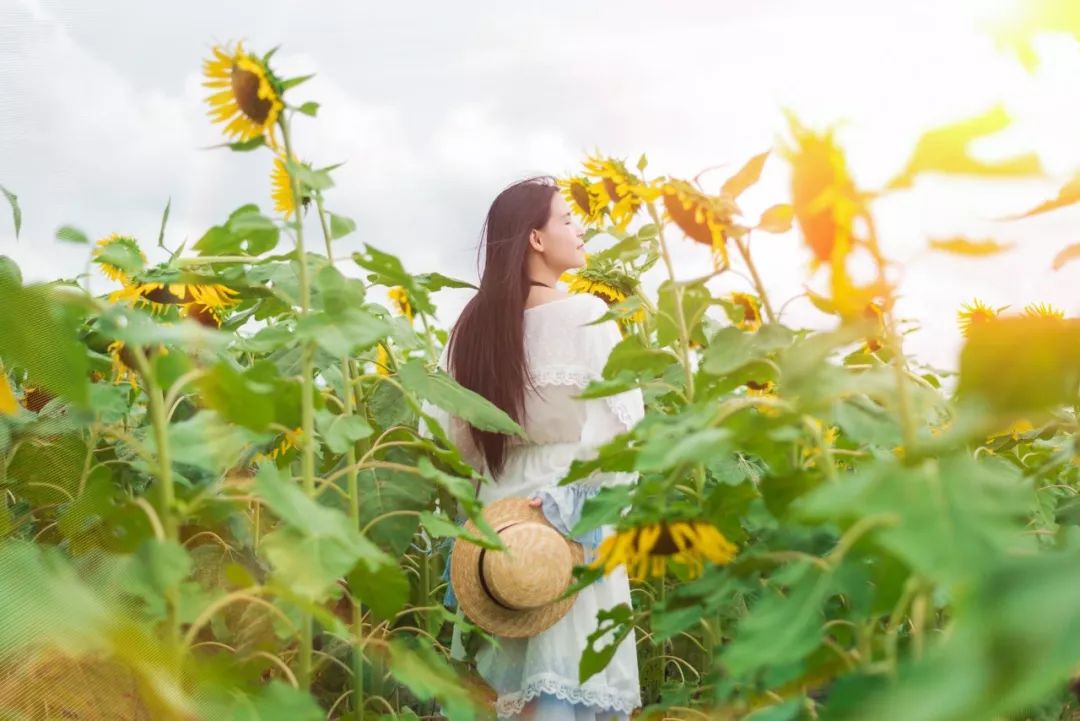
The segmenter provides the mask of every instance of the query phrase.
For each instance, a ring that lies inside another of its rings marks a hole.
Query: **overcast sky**
[[[974,147],[986,159],[1035,150],[1048,171],[1046,180],[995,182],[931,178],[876,205],[885,253],[904,266],[899,313],[922,324],[907,345],[920,359],[940,367],[954,367],[960,342],[954,311],[976,295],[994,306],[1045,301],[1080,314],[1080,262],[1054,273],[1049,265],[1057,250],[1078,240],[1079,208],[1015,224],[992,221],[1047,199],[1080,164],[1080,52],[1074,43],[1051,39],[1037,44],[1044,65],[1034,77],[994,49],[974,18],[1002,0],[874,0],[659,2],[431,3],[295,2],[288,0],[165,3],[130,0],[0,0],[0,183],[19,195],[25,222],[18,243],[5,208],[0,208],[0,253],[15,257],[29,281],[76,275],[85,267],[87,248],[54,241],[55,228],[69,222],[96,239],[112,232],[134,234],[151,250],[166,199],[173,198],[167,243],[191,242],[245,201],[269,207],[269,154],[200,150],[222,140],[205,113],[200,65],[214,43],[240,39],[254,52],[282,44],[274,62],[281,74],[319,73],[289,98],[321,102],[319,119],[296,122],[298,154],[318,165],[344,161],[327,202],[331,209],[356,219],[359,230],[335,248],[342,257],[366,243],[398,253],[412,273],[438,270],[476,283],[479,233],[487,207],[502,187],[529,174],[571,172],[592,149],[634,161],[646,151],[652,173],[691,177],[708,166],[727,165],[702,177],[713,190],[747,158],[774,145],[784,129],[780,107],[789,107],[814,126],[844,121],[840,137],[860,186],[878,187],[902,167],[921,130],[980,113],[1002,101],[1018,121],[1007,131]],[[776,306],[802,291],[809,255],[794,233],[756,238],[754,253]],[[928,238],[959,234],[1017,242],[1017,250],[985,260],[958,259],[924,251]],[[752,220],[768,205],[787,200],[787,167],[774,158],[742,204]],[[687,278],[710,270],[707,250],[679,239],[674,249],[678,274]],[[825,327],[834,322],[798,299],[784,313],[789,324]],[[442,323],[454,321],[469,291],[440,292]],[[712,283],[716,293],[747,288],[744,280],[732,274]],[[93,289],[103,293],[110,285],[99,276]],[[649,275],[645,287],[653,289],[662,277]]]

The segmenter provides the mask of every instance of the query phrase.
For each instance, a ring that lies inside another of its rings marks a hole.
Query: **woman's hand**
[[[539,508],[542,504],[542,499],[538,497],[533,497],[528,504],[532,508]]]

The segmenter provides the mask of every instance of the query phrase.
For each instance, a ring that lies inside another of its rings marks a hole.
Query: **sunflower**
[[[976,297],[971,303],[964,304],[958,312],[958,324],[964,336],[968,336],[972,327],[981,324],[991,321],[998,316],[1000,310],[995,310],[986,305]]]
[[[54,395],[45,389],[34,386],[24,386],[20,400],[21,405],[28,410],[36,413],[41,411],[47,403],[54,399]]]
[[[269,452],[265,453],[261,452],[255,454],[252,458],[252,463],[258,463],[269,460],[276,460],[290,450],[300,446],[303,436],[302,428],[298,427],[283,433],[280,439]]]
[[[815,445],[809,445],[802,448],[801,455],[801,459],[805,468],[812,468],[816,466],[816,459],[822,455],[823,447],[828,448],[834,446],[838,437],[839,429],[835,426],[831,426],[825,427],[825,424],[816,418],[811,418],[816,430],[822,434],[822,448]]]
[[[748,380],[744,384],[747,389],[746,395],[750,397],[756,397],[777,400],[778,396],[775,392],[775,383],[771,380],[767,380],[763,382],[759,382],[752,380]],[[775,417],[781,414],[780,410],[771,406],[762,404],[756,407],[760,413],[767,416]]]
[[[145,265],[146,259],[137,242],[133,237],[113,233],[106,237],[98,240],[92,254],[92,259],[99,264],[104,274],[112,280],[124,284],[129,282],[127,274],[124,270],[106,261],[98,260],[110,245],[116,244],[122,246],[129,252],[139,257]]]
[[[835,256],[846,257],[854,241],[853,223],[863,208],[863,197],[857,190],[846,165],[845,157],[833,138],[832,129],[820,135],[804,127],[792,113],[786,112],[794,143],[791,147],[781,147],[781,153],[792,165],[792,202],[795,216],[805,241],[813,253],[812,268],[833,260]]]
[[[584,163],[584,176],[598,179],[591,186],[607,212],[610,220],[619,230],[624,231],[643,205],[656,199],[660,193],[659,188],[647,183],[629,171],[622,160],[590,156]]]
[[[572,177],[557,180],[557,185],[562,189],[562,193],[573,211],[582,217],[585,222],[591,224],[599,222],[603,215],[606,208],[606,196],[602,191],[599,183],[590,182],[587,177]]]
[[[6,415],[10,416],[15,415],[18,411],[18,404],[6,373],[0,370],[0,415]]]
[[[590,569],[603,568],[605,574],[609,574],[620,565],[625,564],[629,576],[636,581],[663,576],[669,562],[685,566],[691,578],[699,576],[706,560],[721,565],[731,561],[737,550],[712,524],[698,521],[662,521],[658,523],[633,528],[610,535],[602,541],[598,549],[596,560],[589,564]]]
[[[683,180],[670,179],[661,186],[665,208],[669,217],[688,237],[711,248],[714,256],[714,262],[718,269],[727,266],[729,262],[726,247],[727,236],[726,231],[731,224],[732,217],[736,209],[734,202],[726,196],[709,196],[696,189],[693,185]]]
[[[265,62],[244,50],[240,41],[235,48],[216,46],[212,49],[213,57],[205,60],[203,66],[204,86],[215,91],[205,99],[211,108],[208,113],[214,122],[227,124],[223,131],[226,136],[238,142],[245,142],[264,135],[270,146],[276,149],[277,145],[274,135],[274,126],[284,106],[280,81],[273,75]]]
[[[272,196],[275,211],[282,213],[286,220],[297,210],[297,204],[294,197],[291,177],[282,158],[279,156],[274,158],[274,166],[271,174]],[[310,201],[310,196],[302,193],[301,200],[301,205],[306,209]],[[294,157],[293,162],[298,162]]]
[[[614,271],[601,271],[597,269],[591,269],[586,265],[574,273],[565,273],[559,278],[568,284],[568,292],[572,294],[589,293],[600,298],[610,305],[616,304],[626,300],[634,291],[628,278]],[[644,322],[644,308],[639,308],[621,320],[637,322]]]
[[[127,382],[132,388],[139,388],[137,363],[134,357],[121,340],[115,340],[108,346],[106,351],[111,358],[113,377],[112,384],[117,385]],[[161,355],[168,355],[168,347],[159,344],[156,352]],[[154,351],[148,348],[144,349],[149,357]]]
[[[390,356],[385,343],[378,343],[376,349],[376,356],[374,360],[375,370],[378,375],[385,376],[390,376]]]
[[[413,321],[414,313],[407,291],[403,286],[394,286],[389,289],[388,293],[389,297],[394,303],[398,310],[402,315],[406,316],[410,323]]]
[[[1008,436],[1014,441],[1019,441],[1022,434],[1032,431],[1035,427],[1029,419],[1025,418],[1021,418],[1016,420],[1004,429],[988,436],[987,441],[989,442],[997,438]]]
[[[1030,304],[1025,307],[1023,315],[1027,317],[1038,318],[1050,318],[1059,320],[1064,319],[1064,312],[1049,304],[1042,303]]]
[[[728,296],[728,300],[736,306],[742,309],[742,320],[736,324],[741,329],[748,332],[754,332],[758,330],[762,323],[761,310],[761,306],[757,297],[750,294],[739,292],[733,292]]]
[[[875,333],[865,339],[863,349],[865,353],[873,353],[881,349],[884,345],[884,317],[882,304],[878,301],[874,301],[866,305],[863,316],[875,322]]]
[[[138,306],[149,306],[152,313],[164,313],[170,305],[180,306],[182,315],[189,317],[205,325],[220,325],[221,317],[225,309],[238,303],[237,291],[217,283],[194,283],[150,281],[146,282],[128,282],[122,288],[108,295],[109,302],[123,301]]]

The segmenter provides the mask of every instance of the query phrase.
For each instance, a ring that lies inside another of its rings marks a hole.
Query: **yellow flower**
[[[123,301],[138,306],[148,305],[154,314],[165,312],[170,305],[180,306],[182,314],[208,326],[211,320],[218,325],[224,309],[240,302],[235,296],[238,292],[218,283],[167,283],[159,281],[150,282],[128,283],[122,288],[109,294],[108,298],[109,302]]]
[[[1030,304],[1025,307],[1023,315],[1027,317],[1031,317],[1036,318],[1040,317],[1045,318],[1064,319],[1064,312],[1049,304],[1041,303],[1036,304]]]
[[[255,454],[252,459],[253,464],[269,460],[276,460],[291,449],[300,447],[303,436],[302,428],[298,427],[283,434],[277,444],[267,453],[260,452]]]
[[[733,201],[725,196],[707,196],[685,180],[669,179],[662,187],[665,208],[669,217],[692,240],[707,245],[712,249],[715,266],[719,269],[727,266],[729,262],[726,246],[727,236],[726,230],[731,224],[736,207]]]
[[[284,162],[281,157],[275,157],[271,178],[272,191],[271,195],[274,205],[274,210],[283,214],[286,220],[298,209],[293,192],[292,181]],[[302,195],[302,205],[306,208],[310,200],[308,195]],[[293,162],[297,162],[294,158]]]
[[[413,309],[410,302],[407,290],[402,286],[394,286],[389,289],[388,294],[390,298],[395,304],[398,310],[402,315],[406,316],[411,323],[413,320]]]
[[[16,415],[18,411],[18,404],[9,382],[7,375],[0,369],[0,415],[7,415],[9,416]]]
[[[816,459],[822,454],[823,448],[828,448],[834,446],[838,436],[839,429],[835,426],[824,428],[824,424],[817,418],[810,418],[817,430],[822,433],[822,447],[818,447],[817,444],[806,446],[802,449],[801,456],[804,467],[808,468],[812,468],[816,466]]]
[[[813,252],[812,267],[816,269],[820,264],[846,257],[854,241],[853,221],[862,211],[863,201],[847,168],[843,152],[835,142],[831,130],[820,135],[804,127],[792,113],[786,112],[794,142],[792,146],[781,148],[781,152],[792,166],[792,202],[795,216],[805,241]]]
[[[112,280],[124,284],[129,283],[127,275],[122,269],[110,263],[97,260],[108,246],[115,244],[122,245],[142,259],[143,263],[147,262],[146,258],[135,239],[129,236],[125,236],[114,233],[97,241],[97,245],[92,252],[92,258],[99,263],[103,273]]]
[[[600,278],[591,278],[579,273],[571,276],[565,275],[561,279],[568,281],[568,292],[572,294],[589,293],[598,297],[611,305],[627,300],[628,293],[610,282]],[[644,308],[640,308],[627,316],[627,320],[637,322],[644,322]]]
[[[374,362],[376,374],[383,376],[390,376],[390,357],[385,343],[379,343],[376,348],[376,356]]]
[[[699,576],[706,560],[716,564],[725,564],[731,561],[737,550],[711,523],[697,521],[663,521],[659,523],[629,529],[612,534],[602,541],[597,552],[597,559],[590,564],[591,568],[603,568],[605,575],[609,573],[625,563],[629,577],[640,582],[646,578],[664,576],[668,562],[684,566],[691,578]]]
[[[958,312],[958,324],[964,336],[968,336],[972,327],[976,325],[982,324],[990,321],[997,317],[999,311],[993,309],[986,305],[976,297],[970,304],[964,304]]]
[[[884,323],[883,308],[881,302],[875,300],[867,304],[864,311],[864,317],[876,321],[875,326],[875,333],[865,339],[863,349],[867,353],[873,353],[882,348],[884,344]]]
[[[1029,419],[1025,418],[1020,418],[1010,424],[1010,426],[1001,431],[992,434],[987,438],[987,442],[990,442],[997,438],[1008,436],[1014,441],[1019,441],[1022,434],[1032,431],[1035,427]]]
[[[118,385],[126,382],[133,388],[139,388],[137,364],[135,358],[121,340],[115,340],[107,347],[106,351],[109,355],[112,363],[113,385]],[[160,343],[156,352],[162,355],[168,355],[168,348]],[[149,347],[144,350],[151,361],[153,351]]]
[[[205,60],[203,66],[204,86],[216,90],[205,99],[211,108],[209,112],[213,122],[227,124],[223,131],[226,136],[238,142],[245,142],[264,135],[272,149],[277,147],[274,135],[274,126],[284,106],[281,96],[280,84],[263,61],[243,49],[242,43],[238,42],[235,48],[216,46],[212,49],[213,57]]]
[[[740,329],[750,332],[754,332],[759,329],[762,323],[760,302],[758,301],[757,297],[750,294],[739,292],[734,292],[729,295],[728,299],[734,304],[742,309],[743,313],[743,319],[737,325]]]
[[[557,184],[562,190],[563,196],[576,214],[581,216],[586,223],[597,223],[604,216],[606,196],[601,189],[601,184],[590,182],[588,178],[582,177],[572,177],[557,180]]]
[[[625,230],[643,204],[655,200],[660,194],[659,188],[644,182],[628,170],[622,160],[590,156],[584,163],[584,175],[599,180],[591,186],[607,211],[610,221],[620,230]]]

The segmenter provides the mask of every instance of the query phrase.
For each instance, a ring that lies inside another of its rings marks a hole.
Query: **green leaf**
[[[248,152],[266,145],[265,138],[262,134],[245,141],[238,141],[225,144],[225,146],[236,152]]]
[[[146,611],[149,618],[156,621],[166,617],[166,595],[169,590],[177,588],[190,572],[192,567],[191,560],[185,548],[174,541],[163,541],[152,538],[143,541],[134,555],[129,559],[120,582],[124,590],[139,597],[146,603]]]
[[[297,108],[297,111],[311,117],[315,117],[321,104],[311,101],[307,101]]]
[[[764,324],[756,333],[747,333],[733,326],[722,328],[712,337],[702,359],[701,366],[705,372],[716,375],[726,375],[765,357],[770,353],[785,348],[790,345],[794,337],[791,331],[779,324]]]
[[[282,83],[282,92],[286,91],[301,84],[316,76],[314,73],[284,80]]]
[[[615,345],[611,351],[602,372],[603,377],[608,380],[615,378],[619,371],[625,370],[632,371],[635,378],[661,376],[672,363],[678,362],[678,358],[668,351],[647,347],[637,334],[629,334]]]
[[[650,440],[639,449],[636,468],[643,471],[661,471],[673,468],[680,464],[701,462],[706,464],[717,456],[731,451],[731,432],[723,428],[706,428],[696,431],[680,434],[674,438],[666,436]]]
[[[669,280],[662,282],[658,290],[657,313],[657,346],[667,347],[679,338],[679,328],[674,295],[674,286]],[[683,286],[683,313],[686,326],[691,336],[703,341],[699,326],[712,300],[711,294],[704,284],[705,280]]]
[[[255,481],[255,492],[283,522],[284,526],[274,531],[264,539],[264,550],[280,581],[298,595],[312,601],[322,600],[336,585],[336,581],[350,572],[358,562],[371,574],[379,573],[386,566],[397,567],[396,561],[361,534],[351,519],[341,511],[321,505],[302,491],[272,464],[260,464]]]
[[[9,283],[16,287],[23,285],[23,278],[21,270],[16,262],[8,256],[0,255],[0,287],[5,283]]]
[[[158,246],[164,248],[164,236],[171,209],[171,197],[169,197],[163,213],[159,229]]]
[[[238,463],[252,444],[259,441],[262,437],[245,428],[226,422],[216,411],[202,409],[190,418],[170,425],[168,429],[168,438],[172,462],[186,464],[213,473],[220,473]],[[156,442],[153,434],[149,434],[144,441],[151,453],[156,453]]]
[[[224,224],[210,228],[192,247],[202,255],[260,255],[274,249],[279,242],[280,230],[272,220],[262,215],[257,205],[248,204],[236,209]]]
[[[203,400],[207,406],[217,411],[220,416],[226,420],[259,432],[265,431],[274,419],[275,370],[271,362],[265,361],[259,366],[244,373],[237,371],[229,361],[221,360],[198,381]]]
[[[11,206],[14,224],[16,240],[18,239],[21,228],[22,220],[22,215],[17,195],[0,184],[0,191],[5,197]]]
[[[398,565],[384,564],[372,570],[366,564],[357,564],[348,575],[349,587],[358,602],[362,602],[371,609],[375,616],[382,620],[392,621],[397,613],[404,607],[409,598],[410,586],[408,576]]]
[[[359,440],[370,436],[375,431],[364,418],[358,415],[335,414],[325,409],[316,414],[316,426],[319,433],[330,450],[336,454],[343,454]]]
[[[822,605],[831,592],[834,584],[833,574],[825,572],[808,563],[801,562],[788,568],[785,575],[773,578],[774,583],[764,589],[763,596],[751,608],[748,614],[739,622],[732,641],[721,656],[722,663],[733,677],[745,677],[762,668],[780,666],[800,661],[817,648],[821,642],[823,617]],[[780,585],[786,590],[780,594]]]
[[[64,241],[68,243],[81,243],[84,245],[91,242],[87,235],[77,228],[70,226],[62,226],[56,232],[56,241]]]
[[[476,711],[466,686],[440,654],[425,646],[411,647],[399,639],[392,639],[389,644],[390,660],[389,669],[394,678],[407,687],[421,701],[437,699],[449,721],[473,721],[476,717]]]
[[[336,357],[348,356],[369,348],[389,335],[393,329],[386,321],[358,308],[345,308],[336,313],[317,311],[300,318],[296,326],[296,334],[298,338],[313,341],[327,352]]]
[[[460,385],[453,378],[439,367],[428,373],[422,360],[413,359],[400,366],[399,375],[403,385],[421,398],[483,430],[514,435],[526,439],[525,431],[503,411],[482,396]]]
[[[290,160],[286,160],[284,163],[289,174],[297,179],[304,188],[316,191],[326,190],[334,186],[334,184],[327,170],[314,170],[302,163]]]
[[[81,407],[86,407],[89,397],[88,371],[89,365],[85,348],[78,340],[80,320],[71,308],[63,305],[53,294],[49,286],[33,285],[24,287],[16,284],[10,274],[0,273],[0,351],[0,356],[7,364],[21,366],[27,370],[33,382]]]
[[[108,264],[116,267],[130,275],[140,273],[144,268],[144,259],[139,253],[137,247],[126,242],[113,242],[103,247],[94,259],[98,264]]]
[[[345,236],[355,231],[356,227],[355,221],[347,217],[328,212],[330,223],[330,230],[331,238],[335,240]]]
[[[633,629],[632,612],[628,604],[622,603],[610,609],[602,608],[597,612],[598,627],[587,637],[587,645],[582,654],[579,667],[579,683],[584,683],[590,678],[606,668],[618,649]],[[595,644],[610,634],[614,634],[613,638],[603,647],[596,649]]]
[[[733,176],[724,182],[721,191],[735,200],[747,189],[758,182],[765,162],[770,152],[766,151],[753,157]]]
[[[233,721],[322,721],[327,715],[309,693],[277,679],[272,679],[249,697],[234,690],[227,694],[211,686],[212,697],[202,699],[198,717],[208,719],[229,719]]]
[[[1004,317],[985,323],[973,325],[960,357],[960,379],[957,391],[961,396],[981,399],[994,410],[1011,413],[1045,409],[1077,402],[1080,391],[1080,319],[1067,319],[1020,317]]]

